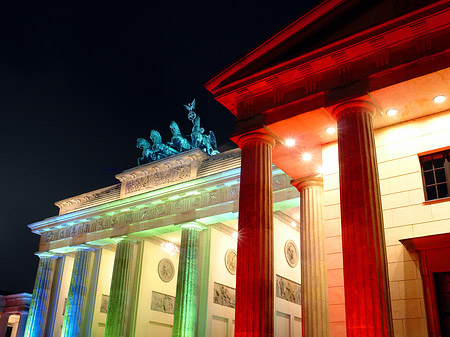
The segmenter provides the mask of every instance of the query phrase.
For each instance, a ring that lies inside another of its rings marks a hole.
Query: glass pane
[[[437,199],[436,189],[435,186],[430,186],[432,187],[428,187],[426,188],[427,196],[427,200],[430,200]]]
[[[425,181],[426,185],[430,185],[435,184],[434,174],[433,171],[428,171],[430,172],[426,172],[424,173],[425,179]]]
[[[439,169],[435,171],[436,182],[439,183],[446,182],[445,170],[443,169]]]
[[[434,159],[433,162],[434,168],[437,168],[444,167],[444,158],[437,158],[439,159]]]
[[[437,185],[438,192],[438,196],[439,198],[443,198],[448,197],[448,193],[447,186],[446,184],[441,184]]]
[[[431,170],[432,168],[432,161],[428,159],[429,160],[424,160],[423,158],[422,163],[423,170]]]

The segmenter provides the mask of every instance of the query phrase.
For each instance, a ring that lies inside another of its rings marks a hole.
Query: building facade
[[[231,137],[241,148],[213,156],[194,149],[117,174],[119,184],[55,203],[61,214],[29,226],[33,232],[42,236],[39,251],[40,261],[25,336],[334,336],[450,336],[450,86],[450,1],[385,1],[327,0],[210,80],[205,87],[236,116],[237,132]]]

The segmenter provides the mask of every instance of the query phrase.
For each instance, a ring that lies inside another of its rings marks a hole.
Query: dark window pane
[[[444,167],[444,158],[437,158],[439,159],[434,159],[433,162],[434,168],[437,168]]]
[[[431,185],[436,183],[435,182],[433,171],[428,171],[430,172],[426,172],[424,173],[425,179],[426,186],[427,185]]]
[[[446,181],[445,170],[443,169],[439,169],[435,171],[436,182],[439,183],[445,182]]]
[[[448,197],[448,195],[447,184],[440,184],[438,185],[437,186],[438,192],[438,196],[439,198],[443,198]]]
[[[427,200],[430,200],[437,199],[436,189],[435,186],[430,186],[432,187],[427,187],[426,190],[427,196]]]
[[[423,170],[431,170],[432,168],[432,162],[429,158],[428,160],[422,160],[422,164]]]

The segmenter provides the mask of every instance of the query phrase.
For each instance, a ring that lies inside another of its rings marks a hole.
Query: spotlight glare
[[[294,228],[296,228],[296,224],[293,220],[291,223],[291,226]]]
[[[442,103],[446,100],[446,96],[442,95],[439,95],[433,98],[433,100],[434,102],[440,104],[438,103]]]
[[[305,153],[302,155],[302,159],[306,161],[310,161],[312,159],[312,155],[309,153]]]
[[[234,231],[232,234],[232,237],[236,239],[238,238],[238,232]]]
[[[335,127],[327,127],[329,128],[325,128],[327,129],[325,130],[327,134],[334,134],[336,130]]]
[[[395,116],[397,114],[398,110],[394,109],[390,109],[386,111],[386,114],[389,116]]]
[[[290,147],[294,146],[296,142],[295,143],[295,139],[289,138],[285,140],[285,145],[289,147]]]

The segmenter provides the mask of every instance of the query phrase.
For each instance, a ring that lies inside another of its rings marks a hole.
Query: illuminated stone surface
[[[49,308],[49,304],[54,275],[57,261],[57,256],[41,255],[36,278],[36,279],[30,306],[29,314],[25,330],[25,337],[34,337],[43,336],[47,320],[47,316]]]
[[[317,337],[329,337],[328,296],[327,271],[325,241],[325,229],[323,203],[323,179],[319,176],[311,176],[306,178],[293,181],[293,185],[296,186],[300,193],[300,219],[301,279],[302,336]]]
[[[195,337],[197,334],[198,312],[198,282],[199,278],[198,271],[198,250],[200,231],[201,229],[197,227],[187,227],[182,230],[180,253],[180,257],[178,269],[177,288],[176,293],[173,330],[172,337]]]
[[[340,105],[332,112],[337,120],[338,130],[338,137],[341,217],[346,314],[347,337],[362,336],[392,336],[393,332],[389,286],[387,270],[386,250],[380,192],[372,118],[376,108],[371,104],[365,101],[352,101]]]
[[[235,315],[235,336],[274,336],[274,274],[273,229],[272,171],[272,149],[275,143],[274,139],[267,134],[259,133],[251,133],[239,138],[239,145],[242,151],[241,170],[241,184],[239,210],[239,237],[237,245],[236,302]]]
[[[133,302],[134,296],[133,296],[137,265],[136,267],[138,249],[136,241],[126,238],[121,238],[117,244],[112,277],[108,309],[105,328],[105,337],[115,337],[130,336],[130,333],[134,327],[134,323],[132,319]]]
[[[61,337],[72,337],[85,335],[87,311],[89,305],[88,300],[91,285],[92,277],[94,253],[91,249],[79,249],[76,253],[68,296],[65,311],[63,327]]]

